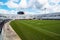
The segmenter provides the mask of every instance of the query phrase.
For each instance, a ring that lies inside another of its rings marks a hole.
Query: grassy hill
[[[15,20],[10,23],[10,24],[12,27],[16,32],[22,39],[23,40],[60,40],[60,20]]]

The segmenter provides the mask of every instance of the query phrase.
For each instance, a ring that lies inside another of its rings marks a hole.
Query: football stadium
[[[0,40],[60,40],[60,0],[0,0]]]

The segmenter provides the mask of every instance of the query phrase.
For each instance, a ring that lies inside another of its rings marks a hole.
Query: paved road
[[[3,20],[0,24],[0,40],[2,40],[2,34],[1,34],[4,23],[4,22]]]
[[[2,40],[2,35],[0,33],[0,40]]]
[[[5,20],[3,20],[0,24],[0,40],[4,40],[2,38],[2,29],[5,23],[6,23],[11,20],[7,19]]]

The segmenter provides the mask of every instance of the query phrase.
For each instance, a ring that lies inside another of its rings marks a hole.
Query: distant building
[[[45,14],[33,14],[35,15],[30,14],[26,14],[23,12],[19,11],[19,12],[16,13],[18,14],[2,14],[0,15],[0,19],[41,19],[39,20],[46,19],[60,19],[60,12],[51,13]]]

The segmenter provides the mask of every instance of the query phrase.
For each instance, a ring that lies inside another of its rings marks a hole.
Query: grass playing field
[[[12,27],[16,32],[19,36],[19,38],[20,36],[22,40],[60,40],[60,20],[15,20],[10,23],[10,24]]]

